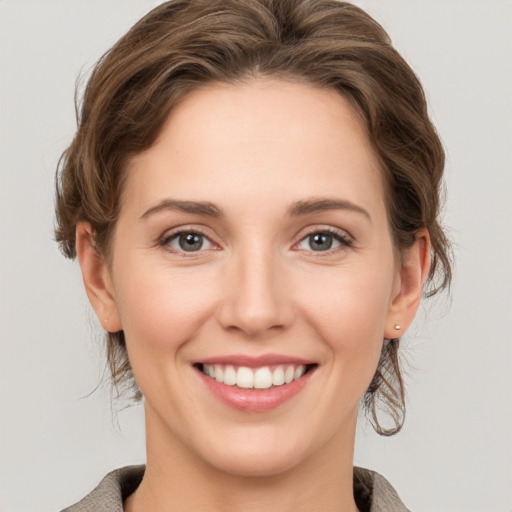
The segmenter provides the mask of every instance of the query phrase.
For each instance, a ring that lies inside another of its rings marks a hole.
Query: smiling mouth
[[[214,364],[196,363],[194,366],[206,376],[217,382],[234,388],[245,389],[266,390],[283,386],[299,380],[319,365],[315,364],[281,364],[252,368],[245,366],[238,366],[227,364]]]

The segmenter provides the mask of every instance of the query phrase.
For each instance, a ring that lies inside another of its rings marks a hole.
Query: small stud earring
[[[400,330],[401,328],[402,327],[398,324],[395,324],[394,327],[395,330]]]

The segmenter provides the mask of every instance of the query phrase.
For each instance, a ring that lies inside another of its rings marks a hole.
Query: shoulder
[[[145,468],[144,464],[137,466],[129,466],[118,469],[107,474],[96,488],[79,502],[63,510],[62,512],[123,512],[123,500],[132,493],[139,485],[144,474]]]
[[[385,478],[376,472],[366,469],[358,467],[354,467],[354,495],[359,509],[363,512],[410,512],[403,503],[395,490]]]

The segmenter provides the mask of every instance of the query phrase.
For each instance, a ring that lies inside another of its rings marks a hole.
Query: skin
[[[420,230],[416,242],[397,263],[389,230],[381,172],[362,123],[348,101],[335,91],[269,79],[257,79],[241,85],[211,84],[190,94],[173,109],[155,145],[130,161],[109,264],[93,250],[91,228],[86,222],[77,226],[77,249],[89,298],[105,330],[124,330],[134,375],[145,397],[147,437],[147,470],[141,486],[125,503],[126,511],[177,510],[356,511],[352,490],[353,447],[359,402],[375,372],[384,339],[396,337],[395,324],[400,324],[402,335],[414,318],[429,265],[429,233]],[[224,405],[208,390],[191,362],[210,357],[240,354],[255,356],[271,353],[304,358],[318,364],[302,391],[274,410],[251,414]],[[212,202],[223,214],[218,217],[158,207],[167,200]],[[200,251],[184,253],[174,235],[177,228],[203,233],[206,238]],[[293,204],[320,199],[343,201],[345,207],[290,215]],[[335,230],[332,248],[319,251],[309,235]]]

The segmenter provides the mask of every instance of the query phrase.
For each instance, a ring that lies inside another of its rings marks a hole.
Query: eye
[[[346,237],[338,233],[334,233],[329,231],[318,231],[309,234],[300,241],[297,247],[300,250],[319,252],[324,252],[336,249],[342,246],[351,246],[351,241]]]
[[[168,237],[164,240],[164,244],[179,252],[197,252],[203,250],[210,249],[214,246],[211,241],[202,233],[191,231],[183,231],[174,234]]]

